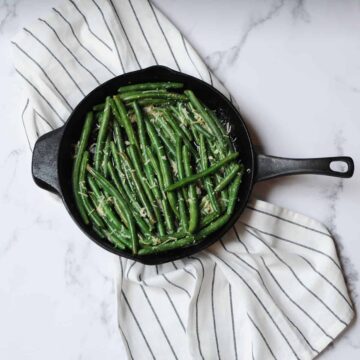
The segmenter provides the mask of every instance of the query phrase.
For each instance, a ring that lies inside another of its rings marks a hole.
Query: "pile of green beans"
[[[230,218],[235,208],[244,168],[226,130],[214,113],[203,104],[191,90],[182,91],[183,84],[172,82],[135,84],[120,87],[116,95],[107,97],[104,103],[96,105],[88,112],[76,147],[72,178],[74,196],[82,221],[94,230],[99,237],[106,239],[117,248],[143,256],[192,245],[224,226]]]

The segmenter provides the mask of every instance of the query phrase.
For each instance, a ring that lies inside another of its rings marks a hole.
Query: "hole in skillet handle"
[[[141,70],[124,74],[110,80],[96,88],[81,101],[70,116],[65,126],[63,138],[60,145],[59,156],[59,178],[63,199],[67,209],[76,223],[87,236],[103,248],[115,254],[146,264],[159,264],[171,261],[194,254],[206,248],[215,242],[229,230],[238,218],[245,207],[252,188],[253,182],[254,155],[249,135],[241,116],[228,99],[212,86],[195,77],[172,70],[163,66],[154,66]],[[83,223],[75,203],[72,189],[71,176],[73,160],[73,146],[79,139],[86,114],[94,105],[103,102],[106,97],[117,93],[117,89],[121,86],[137,83],[152,82],[156,81],[175,81],[184,83],[184,89],[191,89],[210,109],[215,111],[231,125],[231,136],[237,139],[234,141],[236,149],[241,155],[241,161],[246,169],[250,169],[244,176],[239,191],[238,200],[233,215],[225,226],[201,241],[191,246],[147,256],[134,256],[130,253],[114,248],[110,242],[97,236],[90,227]]]

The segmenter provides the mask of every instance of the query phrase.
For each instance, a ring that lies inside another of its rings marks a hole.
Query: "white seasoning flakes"
[[[197,185],[196,187],[196,191],[197,195],[200,195],[201,194],[201,190]]]
[[[128,146],[132,144],[127,140],[125,142],[125,146],[126,145]]]
[[[140,216],[142,217],[146,217],[147,213],[146,214],[146,210],[144,207],[140,209]]]
[[[230,123],[226,123],[226,130],[227,134],[230,134],[231,130],[231,124]]]
[[[171,167],[173,171],[174,175],[177,175],[178,174],[178,170],[176,162],[172,160],[170,160]]]
[[[162,156],[162,160],[166,161],[167,160],[166,156]]]
[[[135,114],[133,114],[129,116],[129,119],[131,123],[136,123],[136,119]]]

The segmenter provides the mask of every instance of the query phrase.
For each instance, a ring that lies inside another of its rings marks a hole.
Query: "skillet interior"
[[[177,72],[162,66],[154,66],[152,67],[118,76],[106,82],[95,89],[82,100],[73,112],[65,125],[63,136],[60,143],[58,159],[58,173],[60,186],[64,203],[75,222],[92,240],[104,248],[118,255],[139,261],[146,264],[159,264],[191,255],[209,246],[219,239],[235,222],[245,207],[253,185],[254,163],[254,155],[250,138],[244,123],[239,113],[230,102],[223,95],[210,85],[194,77]],[[155,81],[176,81],[184,83],[184,89],[191,89],[210,109],[215,110],[220,119],[225,120],[231,125],[230,133],[234,140],[235,147],[240,153],[241,160],[249,171],[245,173],[240,189],[235,211],[227,224],[222,228],[197,244],[188,248],[173,250],[165,253],[143,257],[133,256],[129,253],[114,248],[107,240],[99,238],[93,231],[82,222],[74,200],[71,181],[74,144],[78,141],[85,118],[87,112],[96,104],[103,102],[106,96],[115,94],[119,86],[126,85],[132,83],[152,82]]]

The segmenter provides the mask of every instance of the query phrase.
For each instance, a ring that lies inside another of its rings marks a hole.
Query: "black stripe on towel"
[[[337,315],[322,299],[303,283],[289,264],[282,259],[270,246],[259,237],[255,234],[248,230],[246,230],[246,231],[261,242],[274,254],[276,258],[288,268],[300,285],[316,298],[336,319],[344,325],[349,325]]]
[[[73,110],[73,108],[62,93],[60,91],[55,84],[51,79],[42,66],[30,55],[15,42],[13,41],[10,42],[15,46],[40,69],[41,71],[51,84],[70,109]]]
[[[60,11],[55,8],[53,8],[53,12],[54,11],[68,24],[73,35],[80,47],[86,51],[93,59],[101,65],[109,72],[114,76],[116,75],[110,70],[110,68],[106,65],[100,60],[86,47],[81,42],[76,34],[74,29],[72,25],[64,16]]]
[[[170,341],[164,329],[156,312],[145,290],[143,286],[140,286],[142,290],[146,300],[149,305],[154,316],[164,336],[166,340],[175,359],[179,359],[178,358]]]
[[[123,62],[118,48],[117,43],[113,34],[107,22],[104,14],[102,10],[99,6],[95,0],[92,0],[95,6],[96,6],[102,17],[105,25],[111,37],[116,50],[119,62],[121,67],[122,73],[125,73],[125,70]]]
[[[84,66],[76,56],[70,49],[70,48],[66,46],[64,42],[62,41],[60,37],[56,31],[46,20],[39,18],[38,20],[45,24],[54,34],[58,40],[62,45],[71,55],[78,64],[96,81],[99,86],[100,84],[100,83],[98,79],[95,76],[88,68]]]
[[[248,227],[261,233],[289,243],[302,247],[317,253],[321,254],[326,257],[341,271],[341,268],[339,264],[329,255],[317,249],[300,243],[289,239],[284,238],[279,236],[259,229],[251,225],[239,221],[239,222]]]
[[[214,296],[214,286],[215,282],[216,266],[216,262],[213,269],[213,275],[211,289],[211,303],[213,322],[213,327],[214,331],[215,339],[216,346],[218,359],[220,360],[220,355],[218,339],[217,332],[216,322],[215,315]]]
[[[244,263],[253,270],[257,273],[264,287],[271,298],[273,299],[274,303],[276,303],[275,299],[272,296],[264,281],[262,276],[258,269],[257,269],[243,259],[235,253],[227,249],[224,244],[222,239],[221,238],[220,242],[223,246],[224,250],[236,257],[236,258]],[[307,340],[305,336],[295,324],[282,312],[285,318],[286,317],[289,322],[299,333],[303,338],[305,341],[309,346],[311,350],[318,353],[318,351],[312,347],[308,340]],[[243,245],[245,245],[241,240],[238,236],[238,238],[239,242]],[[322,328],[319,329],[322,330]]]
[[[28,79],[17,69],[14,70],[32,87],[40,96],[47,104],[50,108],[57,116],[61,121],[63,123],[65,122],[52,105],[47,99],[38,89],[35,85],[31,83],[29,79]]]
[[[303,259],[312,269],[315,272],[321,277],[342,297],[352,310],[353,310],[353,306],[351,303],[339,289],[340,288],[337,288],[335,284],[334,284],[326,277],[313,266],[309,260],[304,257],[300,255],[298,256]]]
[[[79,8],[75,3],[73,0],[68,0],[75,8],[79,13],[82,17],[90,33],[100,42],[112,52],[113,51],[111,47],[102,39],[97,35],[95,34],[91,28],[85,15]]]
[[[119,317],[118,319],[118,327],[124,339],[127,346],[128,351],[131,359],[134,360],[134,358],[131,351],[129,344],[129,343],[122,328],[120,324]],[[119,260],[121,272],[121,277],[123,280],[124,275],[123,270],[123,266],[121,258],[119,256]]]
[[[156,359],[153,352],[145,335],[137,318],[134,313],[133,309],[132,309],[128,300],[123,290],[121,290],[121,293],[130,312],[138,328],[140,333],[143,338],[150,353],[153,359],[156,360]]]
[[[165,274],[162,274],[163,278],[170,284],[179,289],[185,292],[190,299],[191,297],[191,296],[189,292],[183,287],[177,284],[176,284],[172,281],[167,278]]]
[[[256,324],[249,314],[248,312],[247,314],[249,319],[260,335],[264,342],[267,348],[271,354],[274,359],[277,360],[277,359],[272,350],[268,342],[260,329]]]
[[[56,55],[52,52],[48,46],[44,43],[35,35],[29,30],[25,28],[24,27],[24,31],[28,33],[31,36],[46,49],[59,64],[63,69],[84,97],[85,95],[85,94],[82,90],[79,85],[74,79],[70,73]]]
[[[306,226],[297,222],[292,221],[271,213],[261,210],[255,208],[249,205],[246,207],[254,211],[270,216],[289,223],[303,228],[309,230],[323,235],[331,238],[331,235],[325,232],[320,231],[316,229]]]
[[[139,69],[141,69],[142,68],[136,54],[131,42],[125,29],[123,25],[117,10],[112,0],[109,0],[117,17],[118,21],[123,32],[131,49],[134,56],[134,57]]]
[[[198,346],[199,353],[202,359],[205,360],[201,349],[201,345],[199,332],[198,309],[198,305],[199,297],[203,282],[204,278],[204,274],[205,272],[204,267],[201,261],[201,260],[196,257],[189,257],[189,258],[197,260],[200,264],[202,269],[202,278],[200,283],[198,292],[196,298],[196,303],[195,307],[196,319],[195,317],[196,325],[196,331]]]
[[[233,306],[232,295],[232,291],[230,283],[229,284],[228,286],[229,290],[229,297],[230,307],[231,317],[232,329],[233,339],[234,349],[235,359],[238,360],[238,357],[236,339],[235,327],[234,316]]]
[[[273,324],[292,352],[297,359],[300,360],[299,356],[298,356],[287,338],[268,310],[259,297],[255,291],[244,278],[241,274],[236,271],[232,266],[227,263],[222,259],[213,253],[212,255],[222,262],[235,274],[240,278],[245,285],[250,291],[261,306]]]
[[[132,0],[128,0],[129,3],[134,15],[140,29],[145,41],[146,42],[154,60],[157,65],[159,64],[156,58],[153,50],[149,42],[143,29],[141,25],[141,23],[131,1]]]
[[[309,313],[299,304],[288,294],[280,284],[273,273],[270,269],[266,264],[262,256],[261,259],[264,266],[271,277],[276,284],[289,301],[293,304],[309,319],[329,338],[334,341],[334,338],[326,332],[326,331]],[[316,350],[312,348],[312,349],[316,351]]]
[[[161,25],[155,10],[151,2],[151,1],[148,0],[148,3],[151,9],[156,21],[161,32],[172,56],[176,65],[178,70],[181,71],[181,69],[177,60],[174,53],[169,41]]]
[[[23,126],[25,131],[25,133],[29,147],[32,152],[32,149],[30,143],[29,137],[27,132],[24,120],[24,116],[26,111],[28,108],[29,102],[29,98],[27,98],[27,100],[21,115],[22,119]]]
[[[181,37],[184,48],[188,56],[188,57],[192,64],[194,68],[198,74],[201,79],[204,80],[202,75],[200,71],[198,69],[190,55],[189,51],[188,50],[184,36],[181,33]]]

